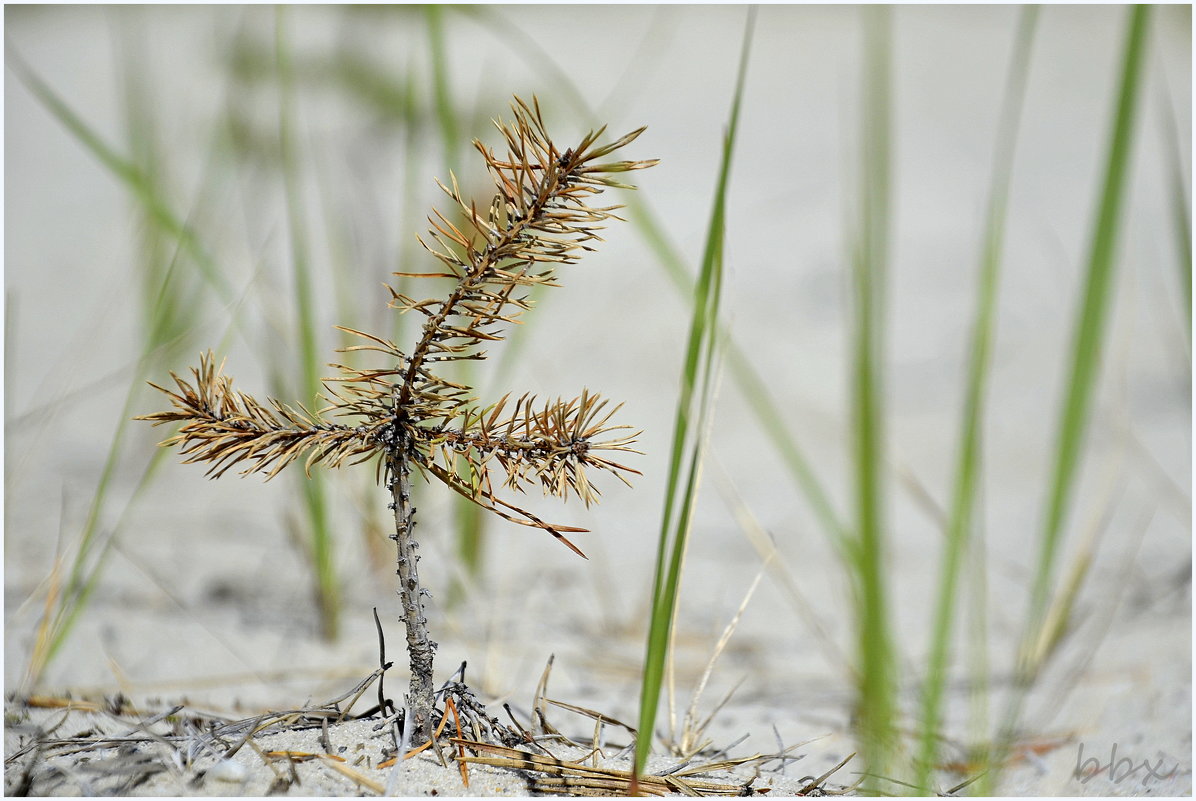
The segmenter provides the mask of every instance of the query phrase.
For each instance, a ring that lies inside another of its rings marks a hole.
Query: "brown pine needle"
[[[732,796],[744,794],[745,786],[682,777],[678,775],[661,776],[645,775],[637,778],[632,771],[593,766],[476,741],[452,738],[451,742],[488,756],[463,756],[464,761],[496,767],[547,774],[547,778],[537,780],[537,789],[574,794],[591,794],[602,789],[608,795],[618,793],[629,794],[635,791],[652,795],[669,795],[678,793],[691,796],[724,795]],[[744,760],[736,760],[725,764],[739,764]],[[694,772],[708,769],[704,766]]]
[[[822,784],[830,778],[835,773],[846,765],[856,755],[854,752],[846,757],[833,767],[820,776],[810,782],[799,791],[798,795],[806,795],[815,790],[821,790]]]
[[[624,729],[633,735],[637,733],[636,729],[629,725],[602,713],[580,706],[547,698],[544,698],[545,702],[566,710],[588,717],[600,723],[618,726]]]
[[[451,698],[446,698],[445,710],[446,709],[445,719],[447,719],[447,712],[451,710],[457,730],[457,740],[461,740],[463,736],[459,717],[455,704]],[[466,762],[462,759],[465,755],[464,747],[458,742],[458,763],[464,785],[467,789],[469,787],[468,770]],[[443,728],[444,721],[442,720],[441,728]]]
[[[367,777],[343,763],[344,761],[330,755],[322,754],[318,756],[326,766],[340,773],[353,781],[360,786],[365,788],[378,795],[385,795],[385,786]]]
[[[406,761],[427,749],[441,736],[448,719],[447,712],[441,716],[441,720],[439,724],[429,740],[417,747],[407,751],[403,756],[403,761]],[[394,757],[381,763],[377,766],[379,769],[393,766],[397,761],[397,757]],[[448,699],[447,703],[451,703],[451,699]]]
[[[296,762],[303,762],[318,758],[340,762],[345,762],[344,758],[336,755],[324,753],[313,753],[289,750],[284,750],[280,751],[266,751],[263,756],[273,759],[284,759]]]

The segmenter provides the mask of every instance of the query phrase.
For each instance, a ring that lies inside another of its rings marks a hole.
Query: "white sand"
[[[548,775],[481,764],[468,764],[465,776],[454,762],[443,763],[428,749],[397,764],[379,768],[394,752],[387,729],[371,719],[330,723],[326,735],[320,726],[264,731],[227,758],[220,758],[216,741],[202,737],[119,746],[111,740],[141,736],[145,730],[130,732],[126,721],[100,711],[37,710],[9,729],[5,752],[15,757],[7,772],[10,789],[31,769],[33,794],[70,795],[76,794],[250,796],[284,793],[291,795],[336,796],[384,793],[401,796],[524,796],[533,791],[535,779]],[[803,776],[804,754],[783,769],[776,760],[763,772],[755,764],[682,776],[686,779],[716,783],[726,787],[749,787],[761,794],[792,794],[811,784],[811,776]],[[594,751],[549,741],[533,752],[543,755],[545,747],[557,759],[593,766]],[[37,726],[54,728],[52,740],[76,739],[75,745],[52,741],[40,755],[20,754],[21,747]],[[618,746],[612,737],[598,757],[601,767],[627,771],[631,765],[626,746]],[[652,758],[648,773],[675,772],[683,763],[676,759]],[[686,767],[714,761],[697,758],[685,762]],[[451,757],[453,748],[445,744],[444,751]],[[828,779],[827,789],[840,786]]]

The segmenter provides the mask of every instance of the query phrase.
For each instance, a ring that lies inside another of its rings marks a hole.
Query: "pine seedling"
[[[546,493],[565,499],[576,494],[587,506],[599,498],[589,474],[607,471],[624,482],[637,471],[614,460],[619,452],[630,452],[639,432],[609,422],[619,407],[586,390],[576,398],[542,402],[529,395],[480,407],[471,387],[445,379],[440,372],[449,362],[485,359],[484,343],[502,340],[502,331],[532,305],[527,295],[536,285],[554,286],[558,267],[572,264],[600,238],[597,233],[620,206],[595,207],[588,202],[606,188],[632,189],[612,176],[652,166],[656,161],[601,161],[640,136],[643,127],[605,145],[597,144],[605,128],[585,135],[576,147],[560,151],[548,136],[537,100],[530,105],[515,97],[512,123],[494,122],[506,143],[505,157],[475,141],[498,190],[484,213],[464,198],[450,172],[450,186],[437,182],[453,203],[452,218],[434,209],[428,241],[418,240],[440,263],[440,272],[395,274],[448,280],[448,294],[419,300],[390,288],[392,308],[423,316],[421,334],[407,351],[381,336],[342,328],[365,343],[341,350],[381,353],[383,364],[371,370],[333,364],[340,374],[324,382],[326,407],[314,412],[269,398],[265,404],[235,389],[209,351],[188,380],[172,374],[177,391],[153,385],[170,398],[173,409],[137,418],[156,424],[183,423],[162,446],[178,446],[186,463],[209,462],[207,475],[215,479],[234,467],[271,478],[302,457],[305,472],[320,463],[332,468],[376,459],[376,474],[388,489],[394,514],[399,588],[411,673],[406,703],[412,744],[426,742],[434,724],[433,655],[436,646],[428,633],[419,578],[411,473],[433,477],[481,507],[507,520],[543,529],[579,555],[585,556],[565,535],[585,529],[549,523],[498,495],[522,492],[538,483]]]

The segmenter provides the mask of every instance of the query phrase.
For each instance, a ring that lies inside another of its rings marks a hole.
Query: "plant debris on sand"
[[[159,710],[138,708],[121,695],[94,702],[60,697],[9,698],[6,713],[5,795],[259,795],[284,794],[349,796],[366,795],[626,795],[633,789],[652,795],[812,795],[844,792],[826,783],[848,760],[821,776],[789,777],[780,773],[786,762],[801,758],[787,753],[708,760],[656,760],[633,787],[630,750],[634,743],[609,742],[605,731],[622,725],[598,714],[592,741],[582,737],[567,738],[535,711],[520,724],[513,709],[504,705],[513,727],[496,723],[481,704],[461,710],[443,686],[446,712],[435,737],[420,748],[408,748],[398,730],[396,714],[378,716],[376,706],[359,714],[352,711],[385,672],[380,668],[344,694],[322,704],[237,719],[176,704]],[[511,738],[510,746],[482,741]]]

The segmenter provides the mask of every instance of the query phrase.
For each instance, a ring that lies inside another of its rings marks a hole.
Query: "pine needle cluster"
[[[333,364],[340,374],[324,380],[326,406],[315,411],[269,399],[264,403],[236,390],[211,353],[203,355],[189,380],[173,374],[175,391],[153,384],[171,399],[172,409],[138,418],[155,424],[182,423],[177,433],[161,444],[178,447],[188,463],[208,463],[208,476],[219,477],[232,468],[270,478],[301,458],[306,470],[318,464],[334,467],[378,457],[379,475],[399,458],[504,519],[545,529],[580,554],[561,533],[583,529],[551,524],[497,496],[500,490],[521,492],[539,483],[545,493],[566,499],[571,493],[588,505],[599,497],[590,474],[609,472],[624,482],[637,471],[614,460],[619,452],[632,452],[637,432],[609,422],[618,408],[594,393],[542,402],[529,395],[480,407],[471,387],[448,379],[443,368],[452,362],[485,359],[483,345],[503,339],[503,331],[533,305],[528,292],[538,286],[555,286],[559,267],[572,264],[601,239],[598,233],[619,207],[590,205],[605,188],[632,188],[614,176],[652,166],[656,161],[604,160],[639,136],[643,127],[607,144],[597,144],[604,129],[587,134],[576,146],[561,151],[548,136],[537,100],[529,104],[514,98],[512,122],[494,122],[506,143],[503,156],[475,140],[498,192],[484,209],[465,199],[451,173],[449,186],[437,181],[454,206],[450,214],[434,210],[428,237],[419,240],[440,265],[436,272],[395,274],[451,281],[447,294],[417,300],[389,286],[392,308],[423,317],[419,339],[406,351],[384,338],[352,329],[341,329],[364,341],[344,351],[371,351],[384,357],[372,370]]]

